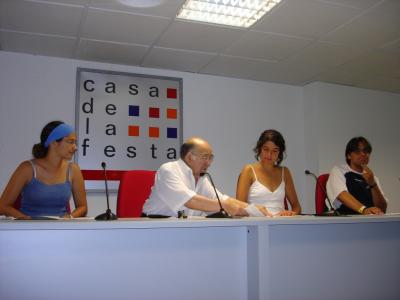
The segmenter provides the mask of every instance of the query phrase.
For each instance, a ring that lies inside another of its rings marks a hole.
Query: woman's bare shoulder
[[[17,173],[18,171],[22,173],[28,172],[31,173],[32,171],[32,165],[31,161],[28,160],[21,162],[17,168],[16,171]]]

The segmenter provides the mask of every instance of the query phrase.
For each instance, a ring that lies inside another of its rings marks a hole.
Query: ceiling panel
[[[366,53],[355,59],[340,66],[342,68],[356,72],[383,75],[396,69],[400,68],[400,56],[392,53],[388,53],[379,51],[375,51]]]
[[[392,41],[400,38],[400,15],[390,15],[374,12],[376,11],[371,11],[355,19],[351,22],[341,27],[324,37],[323,40],[329,41],[362,47],[378,47]]]
[[[231,77],[250,79],[257,80],[258,76],[256,75],[264,72],[263,71],[276,63],[272,62],[268,62],[243,58],[223,55],[217,57],[201,70],[202,73]]]
[[[398,17],[400,16],[400,1],[398,0],[383,0],[385,1],[381,1],[376,7],[373,8],[378,12],[382,12],[381,13],[394,15]]]
[[[87,5],[90,1],[94,1],[92,0],[26,0],[24,1],[37,2],[41,2],[56,3],[72,5],[79,5],[83,6]],[[8,0],[11,1],[15,1],[13,0]],[[18,1],[20,0],[15,0]]]
[[[82,39],[80,42],[79,48],[77,52],[77,58],[88,60],[100,61],[105,62],[124,64],[131,65],[139,65],[142,59],[148,50],[147,46],[134,45],[128,44],[117,43],[100,41],[94,40]]]
[[[61,37],[55,36],[26,33],[7,31],[0,31],[0,43],[2,50],[16,52],[20,52],[34,54],[72,58],[77,40],[76,38]]]
[[[353,47],[324,42],[317,42],[307,47],[299,52],[294,56],[290,58],[288,62],[297,65],[301,64],[305,66],[308,65],[318,65],[322,68],[332,68],[350,61],[364,54],[366,51],[358,47]]]
[[[379,77],[381,81],[385,78],[396,78],[396,74],[400,74],[400,56],[390,53],[376,51],[367,53],[351,61],[329,70],[318,75],[314,80],[317,80],[341,84],[357,86],[363,82],[363,87],[365,87],[368,82],[372,82],[374,79]]]
[[[361,81],[356,87],[365,88],[379,90],[383,90],[395,93],[400,93],[400,78],[384,77],[374,77],[367,80],[363,81]]]
[[[80,19],[83,11],[83,7],[77,6],[68,6],[56,4],[34,2],[26,1],[12,0],[3,1],[0,2],[0,28],[3,29],[26,32],[34,32],[39,33],[72,36],[76,36],[78,32]]]
[[[389,51],[392,52],[396,52],[400,53],[400,39],[393,41],[389,43],[388,43],[381,47],[381,50]]]
[[[169,23],[171,21],[166,18],[150,16],[138,15],[129,13],[95,9],[89,9],[82,31],[82,37],[90,39],[105,40],[126,43],[132,43],[146,45],[150,45],[154,43]]]
[[[216,54],[212,54],[185,50],[171,49],[156,47],[154,47],[151,51],[146,57],[141,66],[148,67],[170,69],[177,70],[181,70],[191,72],[198,72],[200,68],[207,64],[210,60],[216,56]]]
[[[139,14],[159,16],[174,18],[177,12],[181,6],[186,0],[163,0],[159,6],[151,7],[132,7],[122,4],[116,0],[91,0],[90,5],[91,7],[107,9],[122,11],[129,12],[133,12]]]
[[[263,80],[276,82],[280,82],[288,84],[299,85],[301,86],[311,82],[311,79],[315,77],[327,68],[318,64],[308,63],[306,64],[300,61],[286,61],[284,62],[280,62],[272,67],[265,70],[264,73],[259,75]]]
[[[244,30],[219,26],[215,26],[191,22],[181,21],[175,21],[166,31],[157,43],[157,46],[168,48],[176,48],[199,51],[210,52],[218,52],[230,45],[244,33]]]
[[[306,37],[315,38],[327,33],[343,23],[350,20],[362,11],[361,10],[353,8],[330,4],[325,2],[320,2],[312,0],[290,0],[282,2],[283,3],[255,25],[254,29],[267,32],[271,32],[292,35],[296,35]]]
[[[223,52],[231,55],[272,60],[281,60],[295,53],[311,43],[313,40],[309,39],[299,38],[260,32],[249,31],[243,35],[240,39],[225,51]]]
[[[333,4],[339,4],[345,6],[356,8],[363,9],[369,8],[376,4],[380,2],[382,2],[382,0],[323,0],[321,1],[328,2],[329,2]]]
[[[396,68],[393,68],[395,69],[389,71],[385,74],[387,78],[388,77],[400,79],[400,67]]]
[[[320,73],[316,76],[311,79],[314,81],[318,81],[331,83],[349,86],[357,86],[361,81],[366,80],[370,78],[375,75],[372,73],[367,73],[357,72],[357,71],[342,67],[339,67],[334,69],[329,69]]]

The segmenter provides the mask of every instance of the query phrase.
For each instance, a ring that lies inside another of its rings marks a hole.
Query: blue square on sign
[[[177,128],[167,128],[167,138],[177,138]]]
[[[129,116],[139,116],[139,106],[131,105],[129,105]]]

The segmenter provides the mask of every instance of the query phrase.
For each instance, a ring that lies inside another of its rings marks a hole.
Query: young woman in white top
[[[276,216],[292,216],[301,213],[301,209],[296,192],[291,174],[288,168],[279,166],[283,160],[286,147],[284,139],[280,133],[272,128],[262,133],[254,149],[255,155],[257,162],[244,166],[240,174],[237,185],[236,198],[247,203],[265,206],[271,215]],[[291,210],[285,209],[285,197],[289,202]]]

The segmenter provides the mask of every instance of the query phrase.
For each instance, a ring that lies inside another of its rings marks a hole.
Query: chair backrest
[[[140,217],[142,213],[142,209],[145,201],[150,195],[151,189],[154,184],[155,176],[156,171],[144,170],[130,170],[132,171],[127,171],[123,174],[121,179],[118,191],[117,204],[117,217],[121,218],[134,217]]]
[[[326,184],[328,180],[329,176],[329,174],[322,174],[320,175],[319,175],[316,182],[315,195],[315,200],[316,214],[323,214],[327,209],[325,201],[327,197],[326,190]]]

